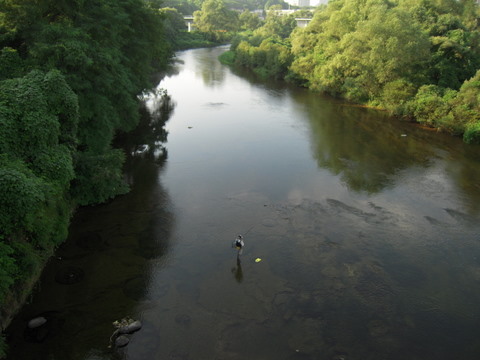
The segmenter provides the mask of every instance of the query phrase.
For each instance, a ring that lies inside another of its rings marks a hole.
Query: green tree
[[[428,78],[431,83],[441,86],[458,90],[463,82],[473,76],[480,65],[480,56],[478,24],[473,19],[478,17],[480,7],[472,1],[438,0],[440,1],[426,0],[420,2],[411,0],[399,1],[399,6],[410,14],[415,22],[428,34],[431,43]]]
[[[185,16],[187,15],[191,15],[196,11],[200,9],[200,7],[196,5],[193,1],[187,0],[163,0],[160,5],[162,5],[158,7],[162,8],[164,7],[169,8],[173,8],[177,9],[179,13]]]
[[[466,143],[471,143],[480,144],[480,69],[474,77],[464,82],[459,90],[458,95],[453,101],[453,110],[454,116],[457,121],[462,123],[464,132],[463,138]]]
[[[275,7],[270,11],[264,25],[253,32],[240,35],[231,44],[236,64],[253,68],[256,72],[266,76],[281,76],[315,90],[323,91],[352,101],[386,109],[394,114],[416,119],[420,122],[456,134],[463,134],[466,142],[477,142],[479,109],[474,91],[478,91],[476,77],[472,79],[480,67],[480,32],[477,20],[480,13],[480,7],[472,0],[361,0],[330,0],[327,6],[317,8],[309,25],[304,29],[288,27],[288,17],[280,17]]]
[[[174,48],[179,48],[179,40],[181,33],[187,30],[187,27],[184,19],[181,13],[177,9],[173,8],[162,8],[158,10],[164,19],[163,24],[164,28],[164,32],[167,38],[171,39],[171,42]]]
[[[19,46],[22,54],[30,63],[45,70],[58,69],[64,74],[68,83],[77,95],[80,107],[80,121],[78,129],[79,151],[88,153],[88,156],[77,155],[76,159],[92,159],[91,167],[96,168],[95,155],[101,158],[110,156],[112,140],[118,130],[127,131],[135,127],[139,120],[137,95],[147,88],[151,86],[150,77],[154,70],[164,67],[171,53],[171,47],[165,38],[161,14],[142,0],[92,0],[87,3],[83,1],[61,2],[50,0],[42,0],[38,2],[17,0],[4,3],[5,15],[4,27],[12,28],[8,44]],[[117,184],[110,187],[111,193],[102,199],[114,197],[117,191],[124,192],[124,186]],[[114,178],[121,166],[118,162],[106,164]],[[87,193],[91,187],[84,189],[77,189],[76,194],[86,193],[81,197],[92,199]],[[95,177],[99,181],[103,179],[111,186],[111,181],[103,177]],[[98,188],[106,189],[106,184],[97,183]],[[79,186],[85,182],[76,182],[74,186]],[[82,170],[87,165],[82,161]]]
[[[443,88],[435,85],[423,85],[418,91],[414,100],[413,113],[417,121],[424,124],[434,127],[439,127],[444,123],[448,123],[451,118],[451,107],[447,100],[453,98],[456,91],[447,91]]]
[[[0,53],[0,81],[6,79],[18,77],[22,76],[24,71],[23,62],[16,50],[9,47],[4,47]]]
[[[248,10],[244,10],[240,15],[239,17],[240,27],[241,30],[250,30],[252,31],[262,26],[263,22],[261,18],[256,14],[251,12]]]
[[[295,32],[292,36],[292,51],[296,57],[291,69],[299,76],[306,79],[310,87],[343,96],[350,100],[359,102],[378,101],[382,95],[383,89],[388,83],[402,79],[411,83],[421,83],[419,76],[425,68],[429,47],[428,40],[419,27],[412,25],[409,14],[390,5],[387,1],[375,1],[359,2],[346,0],[334,2],[333,9],[326,10],[328,17],[321,13],[316,13],[313,22],[303,31]]]
[[[237,31],[239,28],[239,21],[237,12],[228,9],[223,0],[206,0],[203,4],[201,10],[194,12],[194,22],[197,29],[201,32],[206,34],[212,41],[223,41],[232,35],[228,33]]]
[[[288,38],[292,32],[296,27],[295,15],[291,14],[285,15],[278,12],[277,10],[281,10],[278,5],[273,6],[268,10],[264,25],[256,30],[256,34],[266,38],[270,36],[276,35],[283,39]]]
[[[53,249],[65,239],[71,214],[75,206],[102,202],[127,190],[121,171],[124,157],[123,151],[112,148],[112,141],[119,131],[129,131],[136,126],[139,116],[139,94],[152,86],[152,73],[165,67],[173,49],[164,34],[163,18],[154,3],[141,0],[10,0],[0,2],[0,123],[0,306],[6,306],[5,299],[25,298],[22,286],[40,271],[42,265],[52,253]],[[5,351],[0,338],[0,352]]]

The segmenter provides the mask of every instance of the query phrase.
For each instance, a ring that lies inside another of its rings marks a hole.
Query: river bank
[[[0,308],[0,359],[4,359],[8,350],[7,344],[5,343],[4,332],[7,329],[11,322],[23,306],[27,303],[27,299],[34,293],[34,290],[37,285],[41,275],[42,270],[49,260],[46,260],[40,264],[37,272],[31,277],[29,282],[16,286],[8,295]]]
[[[156,103],[148,110],[144,103],[140,108],[141,117],[137,128],[127,134],[118,134],[116,141],[117,147],[121,147],[127,155],[125,166],[127,169],[137,156],[151,159],[157,166],[165,160],[167,154],[162,145],[166,140],[167,135],[164,129],[164,125],[173,110],[174,105],[166,91],[160,90],[148,95],[151,101]],[[0,309],[2,334],[8,338],[9,334],[3,334],[24,306],[28,305],[29,299],[33,299],[37,291],[41,291],[41,276],[50,263],[55,263],[62,259],[57,246],[56,248],[46,249],[36,257],[36,263],[31,265],[32,269],[31,276],[22,283],[17,283],[7,296],[4,303]],[[65,268],[61,273],[56,275],[57,281],[70,283],[79,276],[74,268]],[[71,210],[73,219],[83,212],[85,208],[77,207]],[[134,183],[127,170],[125,174],[125,181],[131,187]],[[0,340],[0,349],[6,349],[3,336]],[[29,320],[40,314],[33,314],[28,318],[22,320],[27,324]],[[166,74],[165,72],[156,76],[159,82]],[[97,237],[93,237],[85,242],[95,242]],[[0,351],[0,358],[7,356]],[[69,281],[60,278],[70,277]],[[95,243],[87,246],[95,246]],[[106,205],[96,205],[101,207]]]
[[[305,359],[334,358],[391,359],[421,358],[429,360],[478,357],[476,346],[479,290],[470,284],[478,282],[480,250],[478,243],[480,200],[478,151],[449,136],[424,131],[405,123],[387,121],[387,115],[370,109],[342,106],[335,100],[281,83],[264,81],[222,66],[217,59],[225,47],[179,52],[176,69],[158,85],[167,90],[176,106],[166,126],[168,155],[163,162],[138,154],[125,168],[133,191],[100,207],[80,209],[73,220],[68,241],[57,250],[61,259],[52,259],[42,276],[40,289],[9,326],[11,360],[62,358],[74,360],[128,358],[132,360],[163,358],[191,359],[234,358],[290,360],[299,356]],[[115,350],[108,347],[114,321],[128,316],[144,324],[125,348]],[[26,320],[42,314],[50,317],[51,325],[41,343],[25,335]],[[234,237],[244,233],[245,249],[239,259],[231,245]],[[77,269],[77,281],[67,285],[57,279],[67,269]]]

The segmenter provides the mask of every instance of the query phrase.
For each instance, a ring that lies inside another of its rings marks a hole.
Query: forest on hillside
[[[124,153],[112,145],[116,134],[134,129],[139,119],[139,94],[153,86],[151,74],[165,68],[172,54],[172,45],[165,36],[164,17],[150,2],[139,0],[75,0],[69,1],[47,0],[12,0],[0,2],[0,299],[2,327],[6,319],[9,305],[21,301],[29,290],[28,283],[38,275],[45,261],[66,237],[71,215],[76,206],[101,203],[129,190],[122,176]],[[4,349],[0,343],[0,356]]]
[[[283,15],[271,10],[260,27],[245,30],[232,40],[231,52],[224,56],[225,60],[238,66],[249,67],[262,76],[289,80],[313,90],[327,93],[358,104],[388,110],[391,114],[460,136],[468,143],[480,143],[480,9],[475,0],[330,0],[327,6],[320,6],[313,12],[311,21],[304,29],[296,26],[295,18],[306,16],[301,13]]]

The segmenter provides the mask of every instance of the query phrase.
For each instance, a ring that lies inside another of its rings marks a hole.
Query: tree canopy
[[[268,17],[263,26],[251,33],[244,33],[232,42],[232,50],[235,54],[235,62],[239,65],[252,67],[256,72],[269,76],[281,77],[294,81],[313,90],[325,92],[351,101],[389,110],[392,114],[414,118],[418,121],[457,134],[463,134],[466,142],[479,142],[478,101],[473,101],[477,80],[477,72],[480,68],[480,34],[478,20],[480,14],[479,5],[473,0],[332,0],[326,5],[315,10],[313,18],[307,27],[291,29],[287,16]],[[275,51],[266,52],[266,44],[275,44]]]
[[[152,86],[152,74],[166,66],[172,53],[172,45],[165,36],[164,18],[154,1],[134,0],[11,0],[0,2],[0,249],[0,306],[4,303],[14,283],[24,281],[37,272],[42,262],[66,236],[71,213],[75,206],[100,203],[128,190],[122,174],[124,156],[123,151],[112,146],[116,134],[134,129],[139,119],[139,94]]]
[[[228,33],[234,32],[239,29],[239,17],[238,13],[228,8],[223,0],[206,0],[202,5],[201,10],[194,12],[194,22],[196,27],[199,31],[208,35],[212,40],[219,41],[228,37]]]

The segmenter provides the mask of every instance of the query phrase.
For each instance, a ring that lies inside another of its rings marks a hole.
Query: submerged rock
[[[115,322],[114,320],[113,325],[117,328],[114,332],[110,338],[110,343],[109,347],[111,347],[113,342],[116,348],[126,346],[129,342],[129,338],[125,335],[131,334],[141,329],[142,325],[141,321],[132,319],[127,317]]]
[[[29,329],[32,329],[37,328],[43,325],[47,322],[47,319],[45,317],[41,316],[40,316],[30,320],[27,325]]]
[[[120,334],[130,334],[135,332],[141,329],[142,325],[142,324],[139,320],[135,320],[127,325],[119,327],[118,332]]]
[[[122,347],[126,346],[129,342],[129,338],[128,337],[124,335],[119,335],[115,340],[115,346],[118,347]]]
[[[59,316],[59,311],[48,311],[37,315],[29,320],[26,325],[24,329],[23,336],[25,341],[31,343],[42,343],[48,338],[52,337],[61,332],[65,321],[65,319]]]

